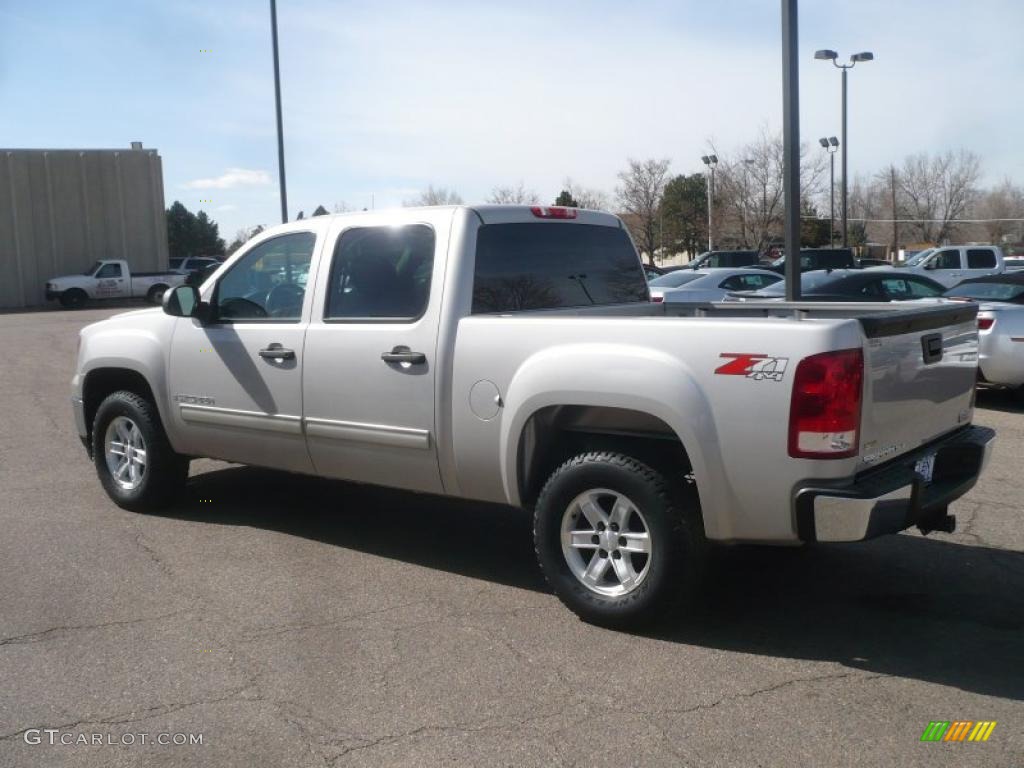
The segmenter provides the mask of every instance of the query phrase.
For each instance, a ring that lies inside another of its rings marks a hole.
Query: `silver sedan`
[[[1015,390],[1019,396],[1024,397],[1024,274],[1020,277],[1013,273],[984,280],[968,280],[946,292],[945,296],[976,301],[979,305],[978,321],[979,339],[979,379],[982,384]]]
[[[775,272],[768,270],[751,268],[710,268],[698,270],[683,269],[665,274],[651,281],[650,286],[652,301],[659,302],[713,302],[722,301],[731,291],[750,291],[759,290],[781,280],[782,276]]]

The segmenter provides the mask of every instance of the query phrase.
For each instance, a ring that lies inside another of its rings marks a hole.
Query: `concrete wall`
[[[100,150],[60,150],[0,149],[0,309],[44,304],[44,282],[53,277],[85,270],[93,261],[103,258],[126,258],[131,268],[142,272],[167,268],[168,249],[161,159],[155,149]]]

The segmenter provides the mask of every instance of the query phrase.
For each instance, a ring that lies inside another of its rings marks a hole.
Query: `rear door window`
[[[427,225],[418,224],[398,227],[361,227],[343,231],[336,248],[329,283],[325,319],[336,321],[371,321],[410,322],[423,315],[429,298],[435,246],[435,231]]]
[[[995,269],[997,265],[995,253],[990,249],[967,249],[967,265],[969,269]]]
[[[638,256],[626,232],[620,228],[596,225],[553,223],[484,224],[478,231],[472,308],[473,314],[614,304],[648,302],[649,293]]]

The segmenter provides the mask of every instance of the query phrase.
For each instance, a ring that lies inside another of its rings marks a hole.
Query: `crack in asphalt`
[[[161,620],[192,612],[194,608],[190,607],[157,616],[126,620],[119,620],[87,625],[79,625],[59,626],[24,634],[0,639],[0,646],[9,645],[27,644],[42,641],[57,633],[106,628],[110,627],[130,625]]]

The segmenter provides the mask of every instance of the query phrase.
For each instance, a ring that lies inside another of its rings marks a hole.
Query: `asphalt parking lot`
[[[980,484],[952,510],[961,521],[955,534],[902,534],[859,545],[787,550],[735,548],[718,552],[706,604],[685,622],[642,637],[583,625],[548,592],[534,561],[528,518],[521,512],[299,477],[207,461],[194,462],[187,497],[159,517],[121,511],[105,497],[74,431],[68,399],[78,328],[115,310],[0,314],[0,334],[6,351],[0,381],[0,766],[235,766],[474,765],[1014,766],[1024,764],[1024,470],[1024,409],[1006,394],[980,393],[976,420],[1000,433],[993,462]],[[25,743],[29,728],[120,738],[126,734],[203,734],[198,745],[72,745]],[[931,720],[998,721],[987,743],[920,743],[921,733]]]

